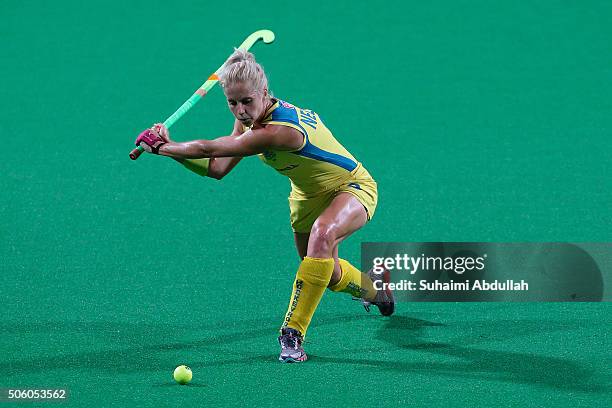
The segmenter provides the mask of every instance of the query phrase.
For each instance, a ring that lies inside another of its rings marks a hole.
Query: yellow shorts
[[[316,220],[332,201],[339,193],[349,193],[356,197],[366,210],[368,221],[372,218],[376,209],[378,199],[377,184],[367,171],[361,166],[351,175],[353,176],[337,187],[313,197],[303,197],[292,191],[289,197],[290,215],[291,226],[294,232],[309,233]]]

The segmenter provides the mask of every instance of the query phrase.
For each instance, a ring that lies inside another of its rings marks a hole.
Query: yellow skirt
[[[316,220],[338,194],[343,193],[349,193],[356,197],[366,210],[368,221],[372,218],[376,209],[378,199],[377,184],[365,168],[360,165],[351,173],[351,177],[346,180],[340,185],[313,197],[312,196],[306,197],[301,195],[293,190],[289,196],[290,216],[291,225],[294,232],[309,233]]]

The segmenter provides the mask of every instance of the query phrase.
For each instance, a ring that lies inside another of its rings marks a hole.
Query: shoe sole
[[[298,363],[306,361],[308,359],[306,355],[302,358],[295,359],[290,357],[283,359],[280,357],[279,356],[279,361],[282,363]]]

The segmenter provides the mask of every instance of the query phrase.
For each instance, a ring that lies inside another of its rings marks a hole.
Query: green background
[[[0,5],[0,131],[4,153],[0,162],[1,308],[0,387],[69,387],[73,406],[265,405],[472,406],[605,406],[611,403],[611,304],[402,303],[390,320],[367,314],[346,296],[327,294],[316,313],[306,346],[312,360],[302,365],[278,365],[276,331],[284,314],[298,261],[288,221],[288,182],[253,158],[244,160],[223,182],[199,178],[168,159],[148,156],[131,163],[127,155],[138,132],[172,113],[251,31],[271,28],[278,37],[273,45],[259,44],[252,49],[267,71],[274,95],[319,113],[337,137],[368,169],[379,183],[380,203],[374,221],[342,245],[340,255],[358,264],[361,241],[520,241],[610,241],[612,90],[612,5],[603,1],[573,2],[566,1],[298,2],[26,1],[4,0]],[[233,121],[218,87],[171,129],[177,141],[229,134]],[[170,378],[175,365],[191,364],[195,377],[191,386],[176,386]]]

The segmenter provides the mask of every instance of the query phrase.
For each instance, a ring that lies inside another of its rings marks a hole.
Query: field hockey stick
[[[219,80],[218,75],[219,71],[223,68],[222,64],[207,80],[202,86],[198,88],[192,96],[186,101],[167,119],[163,123],[166,128],[169,128],[176,122],[198,102],[202,99]],[[261,39],[266,43],[270,43],[274,41],[275,37],[274,33],[269,30],[258,30],[247,37],[237,49],[248,51],[255,43]],[[144,151],[143,147],[139,146],[130,152],[129,156],[132,160],[136,160]]]

